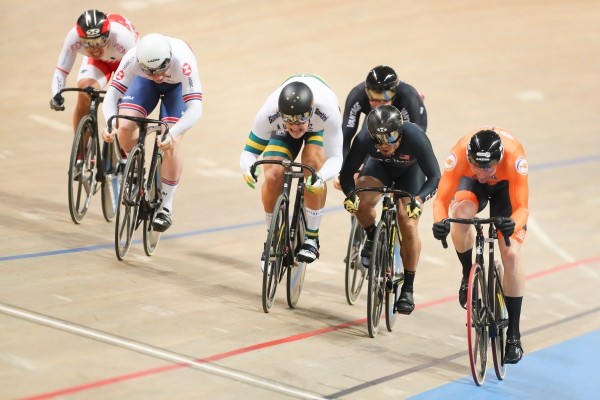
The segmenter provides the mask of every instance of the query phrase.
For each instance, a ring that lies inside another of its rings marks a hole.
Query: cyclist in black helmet
[[[441,174],[437,160],[428,137],[418,125],[404,120],[401,112],[393,105],[382,105],[369,112],[367,119],[367,131],[360,132],[356,137],[344,161],[340,174],[340,181],[343,191],[347,197],[344,204],[347,211],[356,215],[359,223],[365,230],[367,237],[361,256],[361,262],[365,267],[369,266],[376,226],[376,210],[381,194],[374,192],[361,192],[356,196],[350,197],[351,192],[357,187],[373,187],[392,186],[416,195],[414,203],[405,198],[399,200],[398,209],[407,211],[397,213],[398,223],[402,239],[401,254],[405,279],[396,307],[398,312],[408,314],[412,312],[415,305],[413,296],[415,275],[419,259],[421,244],[418,232],[418,224],[423,203],[435,193]],[[364,161],[364,165],[355,184],[354,174]],[[427,179],[423,184],[419,176],[421,169],[425,174]]]
[[[342,126],[344,139],[344,158],[349,151],[352,140],[358,133],[361,114],[366,117],[372,109],[382,104],[393,105],[401,112],[404,121],[415,123],[426,133],[427,127],[427,113],[423,101],[423,96],[414,87],[407,83],[399,80],[396,72],[392,67],[385,65],[379,65],[370,70],[365,80],[354,87],[347,96],[344,109]],[[365,118],[359,132],[367,131]],[[339,185],[336,178],[334,185],[339,189]],[[421,182],[425,177],[421,173]]]
[[[326,197],[326,182],[337,175],[342,163],[342,143],[341,118],[338,99],[335,94],[319,76],[309,74],[290,77],[270,95],[257,114],[245,146],[240,156],[240,165],[245,181],[251,188],[255,187],[256,181],[248,170],[261,154],[266,159],[288,159],[293,161],[301,153],[302,162],[308,164],[317,171],[318,178],[315,183],[309,176],[306,187],[307,236],[303,247],[299,254],[300,260],[310,263],[319,258],[319,229]],[[262,199],[268,227],[272,218],[272,212],[283,182],[283,171],[280,166],[264,164],[264,182],[262,186]]]
[[[135,46],[139,35],[129,20],[118,14],[105,13],[98,10],[92,9],[84,12],[79,16],[75,25],[68,32],[63,45],[52,80],[51,87],[52,97],[50,101],[51,109],[62,112],[65,108],[62,99],[58,101],[53,97],[65,86],[67,78],[74,64],[78,53],[84,56],[77,78],[77,87],[84,88],[89,86],[99,89],[104,88],[117,68],[121,59],[127,51]],[[82,117],[89,112],[90,104],[90,98],[87,94],[82,92],[78,96],[73,115],[73,129],[75,132]]]

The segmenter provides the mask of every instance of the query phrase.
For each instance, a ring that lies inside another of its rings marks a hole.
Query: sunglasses
[[[84,38],[80,39],[82,43],[85,48],[95,48],[104,47],[107,45],[108,41],[108,35],[104,35],[97,38],[90,39]]]
[[[169,68],[170,64],[170,58],[166,58],[159,66],[155,68],[151,68],[141,63],[139,63],[140,69],[146,74],[150,76],[154,75],[158,75],[164,72]]]
[[[310,119],[311,113],[310,111],[303,114],[297,115],[293,115],[281,114],[284,123],[294,125],[298,125],[306,123]]]
[[[394,90],[386,90],[382,92],[378,92],[370,89],[366,89],[366,92],[368,97],[370,101],[379,102],[385,102],[392,101],[396,93]]]

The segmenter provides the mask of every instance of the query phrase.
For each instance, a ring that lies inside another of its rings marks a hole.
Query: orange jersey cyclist
[[[489,204],[490,217],[506,217],[497,225],[500,236],[511,237],[511,246],[507,247],[502,239],[498,241],[502,260],[505,269],[503,284],[509,318],[507,333],[506,363],[516,363],[522,358],[523,352],[520,339],[520,329],[519,325],[522,301],[524,293],[524,269],[521,262],[521,247],[526,235],[526,223],[529,215],[528,200],[528,166],[522,144],[510,131],[497,127],[482,127],[462,137],[451,150],[446,160],[443,173],[433,207],[434,218],[433,233],[435,238],[441,240],[450,233],[456,251],[462,266],[463,275],[459,291],[459,301],[462,307],[466,309],[468,276],[473,262],[474,228],[470,225],[452,224],[442,221],[450,215],[456,218],[472,218]]]

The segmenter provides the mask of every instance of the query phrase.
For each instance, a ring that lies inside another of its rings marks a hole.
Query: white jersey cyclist
[[[190,129],[202,116],[202,87],[199,75],[197,61],[192,49],[182,40],[175,38],[164,36],[170,43],[172,52],[169,67],[162,83],[171,84],[181,84],[181,90],[186,109],[177,122],[170,129],[170,134],[175,138]],[[118,114],[118,101],[122,98],[120,108],[128,107],[137,109],[147,117],[147,112],[134,103],[129,104],[123,95],[136,77],[150,79],[140,66],[136,57],[136,47],[125,54],[116,72],[110,87],[105,97],[103,109],[104,116],[106,121],[112,116]],[[113,125],[117,122],[113,121]]]
[[[323,181],[327,181],[338,175],[343,160],[342,155],[343,137],[341,115],[339,101],[335,94],[323,80],[316,75],[305,74],[290,77],[275,90],[271,94],[255,116],[253,126],[245,147],[240,157],[240,168],[245,172],[258,158],[263,152],[273,132],[284,130],[284,123],[278,107],[278,98],[283,88],[289,83],[298,81],[306,84],[313,91],[314,101],[313,111],[306,134],[315,133],[321,133],[326,160],[318,173]],[[279,155],[290,159],[290,154],[283,148],[284,153]]]
[[[77,26],[72,27],[67,34],[62,47],[53,76],[51,86],[52,96],[56,95],[58,91],[65,87],[67,77],[72,69],[78,53],[84,56],[78,75],[77,82],[87,77],[99,82],[101,88],[108,83],[110,76],[117,68],[120,61],[127,51],[134,47],[138,39],[138,33],[128,19],[118,14],[108,13],[106,15],[110,22],[110,30],[107,43],[102,54],[99,58],[89,57],[84,45],[85,39],[81,38],[77,31]]]

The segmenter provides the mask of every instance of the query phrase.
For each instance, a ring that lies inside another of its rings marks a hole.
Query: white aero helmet
[[[172,54],[171,46],[169,40],[163,35],[156,33],[151,33],[144,36],[138,43],[136,49],[136,57],[140,67],[143,72],[148,75],[154,75],[162,73],[168,69],[170,65]]]

